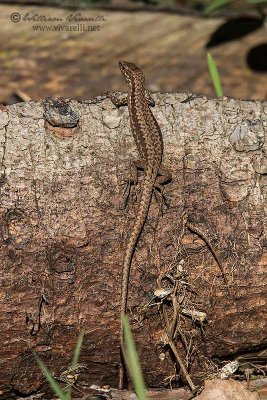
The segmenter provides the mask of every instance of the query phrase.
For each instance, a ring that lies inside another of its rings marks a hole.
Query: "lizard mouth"
[[[119,61],[119,66],[122,72],[125,68],[125,62],[123,61]]]

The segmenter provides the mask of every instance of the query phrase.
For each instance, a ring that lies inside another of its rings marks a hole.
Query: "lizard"
[[[163,185],[171,180],[171,175],[162,165],[163,147],[163,143],[161,130],[150,108],[156,104],[145,87],[145,78],[143,73],[135,64],[124,61],[120,61],[119,66],[122,73],[128,86],[128,95],[123,99],[119,99],[110,94],[110,98],[117,107],[127,105],[129,111],[131,131],[141,159],[133,163],[132,167],[133,179],[133,184],[137,184],[137,168],[144,169],[144,175],[141,188],[141,194],[134,222],[127,238],[124,252],[122,272],[120,315],[120,359],[119,382],[119,388],[123,389],[124,385],[125,369],[125,361],[124,338],[122,322],[127,309],[128,285],[131,265],[137,243],[141,234],[148,214],[153,193],[155,189],[159,190],[163,198]]]

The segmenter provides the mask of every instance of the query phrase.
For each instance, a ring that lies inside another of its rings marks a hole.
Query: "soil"
[[[50,96],[60,96],[81,99],[91,98],[108,91],[126,90],[117,63],[122,59],[134,62],[144,70],[148,88],[153,91],[188,91],[213,97],[214,91],[208,71],[206,57],[207,50],[206,46],[214,33],[227,21],[223,18],[206,18],[163,12],[146,12],[116,11],[101,9],[81,10],[81,17],[97,19],[82,24],[66,21],[66,17],[78,19],[74,10],[38,6],[0,5],[1,47],[0,102],[9,104],[12,93],[20,89],[35,100]],[[255,31],[241,38],[209,48],[218,66],[225,95],[243,99],[266,99],[266,71],[255,72],[247,64],[253,48],[258,48],[266,43],[266,33],[263,27],[258,27]],[[38,18],[44,19],[59,18],[64,22],[38,22]],[[19,12],[20,22],[12,22],[10,16]],[[82,25],[91,30],[86,32],[80,31],[70,31],[72,26],[82,30]]]

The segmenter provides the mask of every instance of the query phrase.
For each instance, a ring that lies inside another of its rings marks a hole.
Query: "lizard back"
[[[125,359],[124,340],[122,321],[127,309],[128,288],[128,284],[132,260],[138,240],[140,236],[148,214],[156,179],[159,172],[162,160],[163,148],[163,142],[160,128],[149,106],[153,104],[153,100],[148,94],[144,86],[144,76],[138,67],[131,63],[125,62],[119,62],[120,68],[129,87],[127,102],[130,118],[131,130],[140,156],[144,166],[144,176],[142,182],[140,198],[134,222],[126,240],[123,261],[120,314],[121,318],[120,333],[120,346],[122,354],[119,382],[119,387],[123,389],[123,375],[124,377],[123,359]]]
[[[131,63],[121,62],[120,65],[122,71],[129,86],[129,92],[127,100],[130,118],[131,130],[141,158],[144,163],[144,175],[141,190],[141,195],[135,219],[131,230],[127,238],[123,261],[123,271],[121,301],[121,317],[126,313],[128,289],[128,283],[131,263],[138,240],[140,236],[148,213],[156,179],[161,165],[163,150],[163,144],[161,130],[149,106],[149,98],[144,86],[144,76],[137,66]]]

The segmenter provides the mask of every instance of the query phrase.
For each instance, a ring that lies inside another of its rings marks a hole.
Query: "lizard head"
[[[144,75],[143,74],[139,68],[134,64],[129,62],[123,61],[119,61],[119,66],[121,71],[125,78],[127,84],[132,85],[133,83],[137,81],[142,84],[144,83],[145,79]]]

